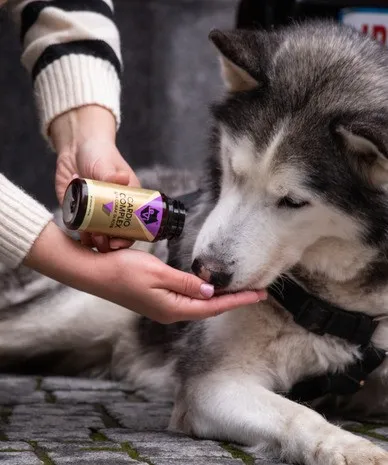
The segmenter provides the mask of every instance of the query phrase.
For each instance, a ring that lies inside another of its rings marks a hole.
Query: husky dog
[[[214,121],[213,150],[204,173],[200,197],[190,210],[182,240],[170,246],[170,263],[186,271],[191,270],[226,291],[266,288],[281,277],[292,281],[312,295],[353,315],[363,315],[377,325],[370,342],[373,351],[385,354],[388,347],[388,49],[352,30],[332,23],[311,22],[268,32],[256,31],[211,32],[211,39],[219,50],[227,94],[213,108]],[[286,396],[296,384],[308,378],[342,373],[363,358],[363,345],[329,334],[318,334],[304,328],[275,298],[201,322],[160,325],[90,296],[57,287],[24,306],[5,312],[0,323],[0,348],[5,370],[28,369],[40,356],[55,373],[79,373],[130,380],[142,391],[152,388],[159,394],[175,400],[170,427],[198,437],[232,441],[250,446],[260,447],[288,461],[312,465],[388,465],[388,452],[328,422],[315,410]],[[384,357],[354,393],[320,398],[315,403],[331,402],[338,410],[373,416],[387,411],[388,363]]]

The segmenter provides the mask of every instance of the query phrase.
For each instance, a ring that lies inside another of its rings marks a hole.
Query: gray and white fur
[[[333,23],[311,22],[269,32],[257,31],[212,32],[211,39],[219,50],[227,93],[212,109],[214,124],[209,160],[199,176],[203,194],[190,214],[182,239],[172,247],[176,267],[189,271],[195,259],[211,278],[222,272],[224,291],[266,287],[278,277],[297,279],[311,293],[346,309],[367,313],[381,321],[372,339],[375,346],[388,351],[388,49],[350,29]],[[0,331],[1,362],[5,371],[33,371],[44,361],[48,373],[98,376],[131,381],[142,392],[175,399],[170,428],[199,437],[232,441],[267,451],[287,461],[313,465],[388,465],[388,453],[366,440],[332,425],[311,406],[300,405],[282,396],[299,380],[330,371],[340,371],[360,356],[360,348],[335,337],[313,335],[294,323],[291,316],[271,299],[200,322],[161,325],[142,318],[123,309],[20,270],[14,280],[20,280],[33,297],[22,304],[5,289],[1,298]],[[348,398],[321,399],[321,403],[330,403],[337,413],[372,416],[387,412],[388,361],[383,363],[370,377],[362,391]],[[178,193],[167,186],[162,188],[171,196]],[[165,258],[162,244],[155,253]],[[164,181],[154,178],[154,185],[162,185]]]

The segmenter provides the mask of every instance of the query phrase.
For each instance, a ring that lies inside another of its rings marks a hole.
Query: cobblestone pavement
[[[263,461],[233,445],[195,439],[165,432],[172,405],[154,402],[147,402],[135,396],[128,386],[115,382],[64,378],[45,378],[2,376],[0,380],[0,463],[7,465],[62,465],[66,464],[119,465],[130,464],[171,465],[280,465]],[[388,450],[388,424],[365,425],[348,422],[345,427],[368,437]]]

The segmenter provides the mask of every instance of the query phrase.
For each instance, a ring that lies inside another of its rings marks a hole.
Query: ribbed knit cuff
[[[0,173],[0,262],[12,268],[16,268],[20,264],[27,255],[36,239],[53,216],[47,209],[11,182],[4,176]]]
[[[86,55],[73,54],[61,57],[43,69],[37,76],[34,84],[37,104],[40,115],[41,129],[44,137],[48,140],[48,131],[50,124],[57,116],[70,110],[91,104],[99,105],[111,111],[116,119],[117,129],[120,124],[120,94],[121,90],[120,81],[116,71],[111,63],[102,59]]]

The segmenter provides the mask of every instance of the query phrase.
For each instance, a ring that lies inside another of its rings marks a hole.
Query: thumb
[[[104,154],[96,153],[96,148],[88,146],[82,151],[82,157],[86,164],[84,171],[90,173],[92,178],[96,180],[113,183],[125,185],[129,184],[132,171],[115,146],[109,143],[110,144],[102,144],[100,149]]]
[[[122,157],[119,153],[119,158],[115,163],[107,162],[109,163],[100,164],[98,168],[99,172],[99,179],[102,181],[114,183],[124,185],[129,185],[133,187],[140,187],[140,183],[134,172],[131,168]]]
[[[130,181],[130,176],[128,172],[124,171],[113,171],[110,165],[109,167],[106,171],[102,171],[101,174],[97,174],[98,177],[95,179],[98,179],[102,181],[107,182],[123,185],[128,185]]]
[[[179,294],[193,298],[198,299],[207,299],[211,298],[214,294],[214,286],[189,273],[183,272],[178,270],[172,269],[168,274],[169,278],[164,287]]]

